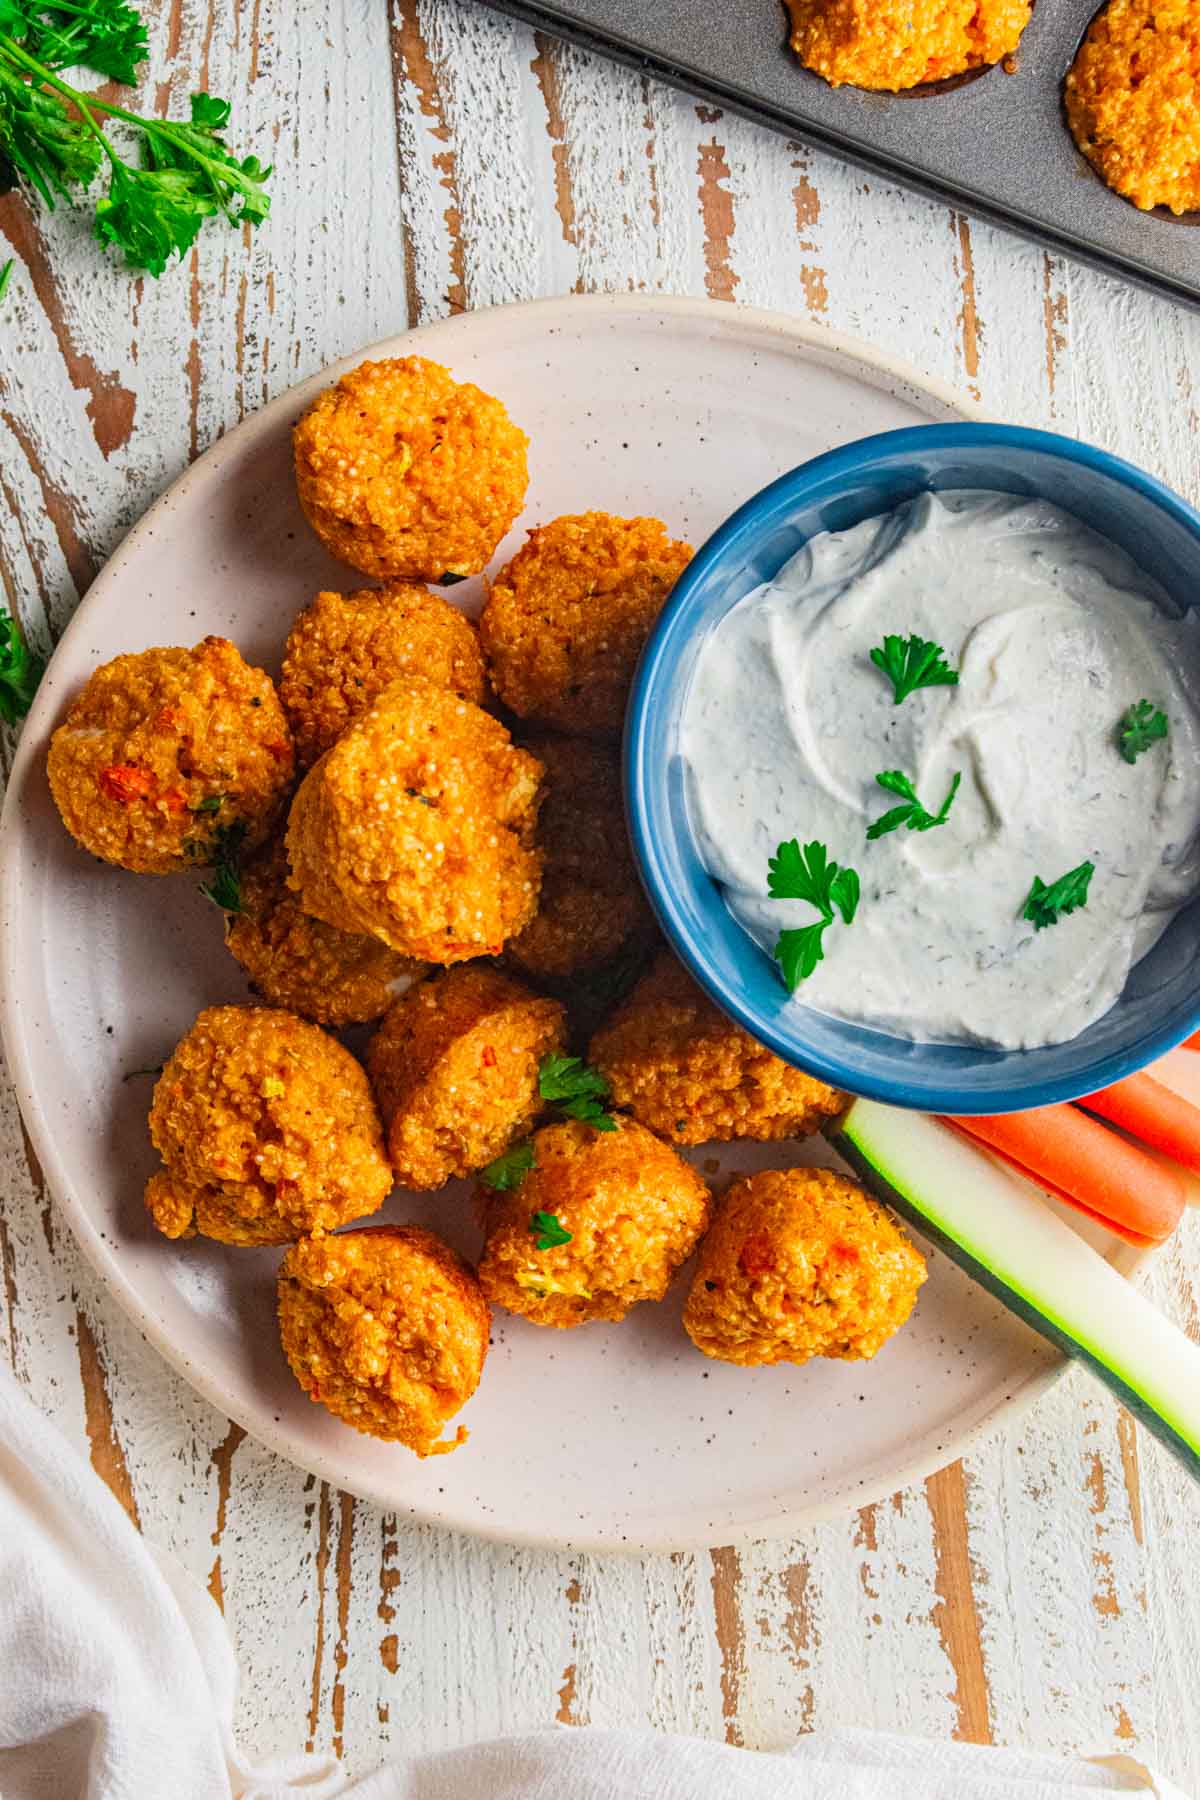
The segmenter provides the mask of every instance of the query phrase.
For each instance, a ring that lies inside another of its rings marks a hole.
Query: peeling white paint
[[[249,243],[209,227],[188,267],[140,284],[95,251],[84,219],[65,210],[38,222],[61,316],[57,333],[19,265],[0,336],[0,579],[39,643],[62,630],[85,574],[188,459],[240,416],[323,363],[415,319],[574,287],[705,292],[715,264],[701,165],[724,218],[717,278],[742,300],[818,316],[978,392],[992,413],[1075,432],[1134,457],[1198,499],[1195,435],[1200,319],[993,231],[801,149],[582,52],[549,45],[467,0],[160,1],[146,103],[169,81],[173,107],[203,80],[235,100],[231,137],[275,161],[272,219]],[[737,1558],[576,1559],[476,1545],[325,1496],[327,1553],[320,1569],[321,1486],[245,1440],[232,1453],[219,1543],[220,1451],[229,1425],[165,1368],[99,1288],[29,1175],[14,1106],[0,1098],[7,1283],[0,1269],[0,1351],[80,1449],[90,1450],[74,1322],[82,1311],[105,1369],[107,1401],[144,1529],[207,1582],[216,1562],[243,1669],[240,1729],[265,1754],[313,1739],[362,1771],[399,1746],[444,1745],[569,1717],[782,1744],[804,1729],[858,1722],[947,1736],[960,1720],[955,1642],[938,1610],[938,1541],[926,1491]],[[993,1736],[1049,1750],[1127,1750],[1200,1790],[1200,1735],[1191,1698],[1200,1639],[1200,1592],[1194,1572],[1196,1489],[1144,1438],[1132,1487],[1111,1401],[1072,1377],[1019,1428],[977,1451],[966,1469],[968,1572]],[[1200,1222],[1191,1221],[1151,1277],[1157,1303],[1197,1328]],[[89,385],[134,399],[128,438],[104,451]]]

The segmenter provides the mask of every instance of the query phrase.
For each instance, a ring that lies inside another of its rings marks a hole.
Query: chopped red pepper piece
[[[101,770],[98,776],[98,785],[105,796],[124,805],[148,797],[153,787],[152,778],[148,772],[131,765],[111,765]]]
[[[482,1062],[483,1066],[488,1068],[495,1067],[497,1063],[496,1053],[492,1045],[488,1045],[484,1047],[482,1054]]]

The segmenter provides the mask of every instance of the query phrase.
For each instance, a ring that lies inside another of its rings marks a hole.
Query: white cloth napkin
[[[349,1786],[329,1758],[304,1756],[257,1767],[234,1745],[232,1726],[237,1670],[223,1619],[207,1592],[142,1540],[104,1484],[25,1397],[9,1371],[0,1365],[0,1800],[319,1800],[352,1793],[354,1800],[1078,1800],[1098,1794],[1136,1792],[1183,1800],[1177,1790],[1134,1769],[853,1732],[806,1739],[788,1753],[768,1754],[646,1732],[565,1728],[400,1762]]]

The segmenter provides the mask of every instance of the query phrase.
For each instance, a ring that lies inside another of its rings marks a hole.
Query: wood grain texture
[[[79,215],[33,213],[17,194],[0,199],[0,234],[18,263],[0,329],[0,581],[34,642],[51,645],[101,562],[150,500],[229,424],[325,362],[391,331],[457,310],[568,290],[659,289],[779,307],[858,335],[974,392],[993,414],[1076,433],[1135,458],[1200,500],[1195,452],[1200,320],[571,48],[538,37],[462,0],[164,0],[152,7],[152,55],[142,103],[176,110],[201,83],[234,99],[233,136],[276,164],[272,221],[251,239],[209,228],[184,267],[144,282],[99,256]],[[487,1546],[400,1522],[297,1473],[230,1426],[165,1367],[102,1291],[57,1223],[7,1089],[0,1096],[0,1354],[110,1484],[149,1538],[169,1546],[222,1603],[242,1660],[241,1732],[264,1755],[310,1741],[362,1771],[399,1746],[437,1746],[553,1722],[649,1724],[764,1747],[847,1721],[1054,1750],[1127,1751],[1200,1790],[1193,1670],[1200,1652],[1200,1595],[1192,1560],[1196,1491],[1109,1400],[1072,1375],[1026,1419],[922,1487],[781,1544],[648,1559],[573,1558]],[[1200,1336],[1200,1221],[1192,1219],[1154,1268],[1153,1298]]]

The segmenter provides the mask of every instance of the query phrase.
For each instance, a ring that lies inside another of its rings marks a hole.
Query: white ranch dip
[[[817,840],[861,877],[861,901],[853,924],[834,923],[824,934],[825,959],[795,993],[804,1005],[914,1039],[1028,1048],[1069,1040],[1105,1013],[1122,990],[1128,972],[1200,886],[1200,620],[1174,617],[1167,597],[1117,548],[1053,505],[967,490],[928,495],[846,532],[820,535],[722,619],[701,649],[680,725],[689,809],[701,856],[737,919],[770,955],[782,927],[812,924],[812,905],[768,898],[768,861],[784,839]],[[896,707],[891,683],[868,658],[886,634],[916,634],[942,646],[959,685],[919,689]],[[899,802],[874,777],[893,768],[911,777],[924,808],[936,814],[957,771],[963,780],[945,825],[922,833],[903,828],[868,843],[866,827]],[[1049,884],[1088,859],[1095,864],[1087,905],[1038,932],[1020,916],[1035,876]],[[1166,711],[1171,734],[1128,765],[1117,750],[1121,715],[1143,698]]]

